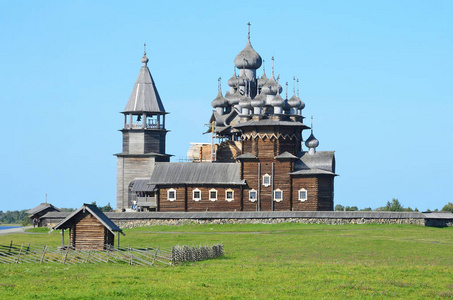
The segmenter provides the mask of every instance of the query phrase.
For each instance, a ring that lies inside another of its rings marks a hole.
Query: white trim
[[[263,182],[262,180],[264,186],[267,187],[271,185],[271,177],[270,175],[266,173],[267,174],[263,175],[263,180],[262,178]],[[268,178],[268,182],[266,184],[265,179],[266,178]]]
[[[279,189],[275,189],[277,190],[274,190],[274,194],[273,197],[275,202],[279,202],[283,201],[283,191]],[[276,193],[277,193],[279,192],[281,196],[280,198],[276,198]]]
[[[258,201],[257,200],[257,191],[254,189],[250,190],[249,191],[249,201],[254,202]],[[255,193],[255,198],[252,199],[251,197],[251,193]]]
[[[196,201],[200,201],[201,199],[201,190],[197,188],[192,191],[193,196],[193,200]],[[195,193],[198,192],[199,192],[199,197],[195,198]]]
[[[298,192],[298,200],[303,202],[307,200],[308,198],[308,193],[306,189],[302,188],[303,189],[299,189]],[[300,194],[301,192],[305,192],[305,198],[302,198]]]
[[[230,202],[234,200],[234,190],[230,189],[227,189],[225,192],[225,197],[226,201]],[[232,196],[231,198],[228,198],[228,193],[231,192]]]
[[[167,190],[167,200],[170,201],[175,201],[176,199],[177,194],[175,189],[171,188],[172,189]],[[170,197],[170,192],[174,192],[174,197]]]
[[[218,197],[218,191],[216,189],[213,189],[209,190],[209,200],[212,201],[216,201]],[[215,192],[215,198],[212,198],[211,196],[211,192]]]

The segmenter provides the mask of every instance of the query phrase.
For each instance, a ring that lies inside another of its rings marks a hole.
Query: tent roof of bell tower
[[[151,74],[147,65],[149,60],[146,56],[146,51],[141,60],[142,64],[143,64],[141,68],[127,104],[125,108],[123,113],[133,113],[148,112],[158,114],[166,114],[165,110]]]

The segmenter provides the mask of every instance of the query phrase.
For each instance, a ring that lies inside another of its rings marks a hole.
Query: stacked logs
[[[200,246],[196,247],[182,246],[176,246],[172,247],[172,260],[173,264],[181,262],[190,261],[199,261],[218,257],[223,255],[223,245],[218,244],[211,246]]]

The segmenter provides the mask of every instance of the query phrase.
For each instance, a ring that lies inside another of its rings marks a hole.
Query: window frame
[[[308,199],[308,193],[306,189],[302,188],[303,189],[299,189],[298,192],[298,200],[304,202]],[[305,198],[302,198],[300,194],[301,192],[305,192]]]
[[[257,195],[258,197],[257,190],[253,189],[252,189],[250,190],[249,191],[249,201],[252,202],[256,202],[257,200]],[[251,198],[251,193],[255,193],[255,198]]]
[[[214,189],[210,189],[209,192],[209,200],[212,201],[216,201],[218,198],[218,192],[217,190],[213,188]],[[211,197],[211,193],[214,192],[215,192],[215,198]]]
[[[279,202],[283,201],[283,191],[280,189],[275,189],[273,195],[273,199],[275,202]],[[281,197],[280,198],[276,198],[276,193],[280,193]]]
[[[271,185],[271,175],[270,175],[266,173],[267,174],[263,175],[262,180],[263,180],[262,182],[263,186],[267,187]],[[268,182],[267,184],[265,178],[268,178]]]
[[[193,198],[192,198],[193,200],[198,202],[199,201],[201,200],[201,190],[197,188],[193,190],[192,193]],[[196,191],[197,192],[199,193],[199,197],[196,198],[195,195]]]
[[[229,202],[233,201],[234,199],[234,190],[230,188],[231,189],[227,189],[225,192],[225,200]],[[228,193],[230,192],[232,193],[232,197],[230,198],[228,198]]]
[[[177,197],[177,193],[175,189],[171,188],[167,190],[167,200],[170,201],[175,201]],[[174,193],[174,197],[170,197],[170,193],[172,192]]]

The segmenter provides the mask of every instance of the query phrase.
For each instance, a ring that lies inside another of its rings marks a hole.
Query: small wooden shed
[[[96,205],[84,204],[83,206],[71,214],[53,228],[55,230],[62,230],[62,246],[65,247],[64,234],[64,229],[70,229],[68,246],[79,250],[102,250],[114,247],[114,238],[117,232],[118,232],[124,235],[121,229],[108,218]],[[118,246],[119,244],[119,234],[118,236]]]

